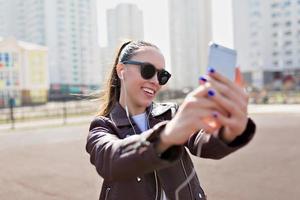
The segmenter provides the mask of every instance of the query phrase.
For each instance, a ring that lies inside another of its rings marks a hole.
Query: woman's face
[[[125,89],[127,94],[126,97],[127,104],[130,104],[131,109],[144,109],[149,106],[154,99],[157,93],[161,87],[157,79],[157,73],[152,78],[147,80],[142,78],[140,71],[140,65],[123,64],[123,80],[121,84],[125,84],[125,88],[123,85],[121,88],[121,100]],[[159,70],[164,69],[165,65],[165,61],[163,56],[160,51],[153,47],[141,47],[130,60],[142,62],[147,62],[153,64],[155,68]]]

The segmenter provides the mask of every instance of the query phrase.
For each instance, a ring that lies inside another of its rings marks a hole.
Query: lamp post
[[[11,129],[14,129],[15,127],[15,122],[14,113],[15,99],[11,97],[9,97],[9,101],[10,113]]]

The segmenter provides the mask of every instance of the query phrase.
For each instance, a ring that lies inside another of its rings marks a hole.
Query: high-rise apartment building
[[[135,40],[144,38],[143,15],[142,11],[134,4],[123,3],[119,4],[115,7],[115,8],[107,10],[107,26],[108,46],[112,46],[114,47],[119,44],[122,40],[127,39],[133,39]]]
[[[100,84],[102,78],[99,67],[98,60],[97,20],[97,0],[34,0],[12,0],[8,1],[0,0],[1,5],[0,12],[1,12],[0,35],[5,37],[9,36],[13,36],[20,40],[47,46],[49,50],[49,67],[51,88],[60,90],[61,92],[68,93],[72,92],[76,93],[81,92],[83,88]]]
[[[129,40],[144,40],[143,12],[134,4],[125,3],[121,3],[114,8],[108,9],[106,13],[107,23],[107,46],[102,48],[101,49],[100,58],[100,62],[103,70],[103,74],[108,74],[114,61],[113,60],[117,52],[116,52],[121,45],[122,42]]]
[[[211,1],[195,0],[188,0],[184,1],[180,0],[169,0],[169,13],[170,35],[170,43],[171,67],[172,77],[170,81],[169,87],[173,89],[194,88],[198,85],[198,77],[205,72],[208,54],[208,45],[212,38],[211,17]]]
[[[233,0],[234,37],[234,45],[238,52],[238,63],[245,75],[246,80],[253,85],[260,88],[264,86],[277,87],[274,83],[280,79],[290,76],[300,79],[300,1],[294,0],[266,0],[262,1],[258,0]]]

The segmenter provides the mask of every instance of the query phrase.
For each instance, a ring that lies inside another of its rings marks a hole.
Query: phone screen
[[[223,75],[232,81],[234,81],[235,75],[235,70],[236,64],[237,54],[236,50],[228,48],[218,44],[212,43],[209,46],[209,50],[208,65],[209,69],[211,67],[215,69],[215,70]]]

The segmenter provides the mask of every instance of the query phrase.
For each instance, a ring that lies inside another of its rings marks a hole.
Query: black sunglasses
[[[171,74],[167,71],[163,69],[161,70],[156,69],[154,65],[150,63],[146,62],[142,62],[138,61],[128,60],[129,61],[124,61],[121,63],[126,64],[139,65],[140,67],[140,71],[142,78],[146,79],[147,80],[152,78],[156,73],[157,71],[157,78],[160,85],[165,85],[168,81],[171,76]]]

